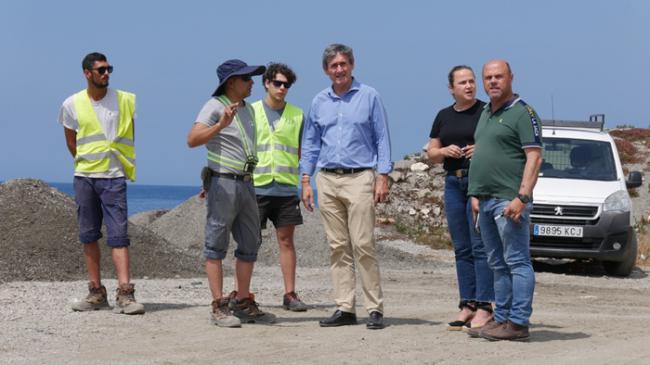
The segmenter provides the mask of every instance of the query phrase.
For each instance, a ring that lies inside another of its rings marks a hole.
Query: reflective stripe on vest
[[[207,160],[208,158],[208,166],[215,171],[219,171],[221,166],[232,169],[244,174],[245,161],[236,160],[208,150]],[[236,113],[234,122],[240,133],[241,141],[245,156],[253,155],[254,157],[256,151],[253,139],[249,137],[239,116],[239,113]],[[215,98],[225,107],[233,103],[225,95],[221,95]],[[252,118],[253,112],[247,103],[246,107]]]
[[[300,133],[303,117],[302,109],[288,103],[286,104],[280,120],[273,131],[268,121],[262,99],[252,104],[255,114],[255,119],[258,163],[254,172],[254,186],[263,186],[275,181],[293,186],[298,185]]]
[[[133,119],[135,108],[135,94],[116,90],[119,112],[119,117],[116,137],[110,142],[106,137],[85,89],[72,96],[79,126],[76,136],[76,142],[75,171],[81,173],[101,173],[116,167],[121,168],[128,179],[134,182],[136,175]]]

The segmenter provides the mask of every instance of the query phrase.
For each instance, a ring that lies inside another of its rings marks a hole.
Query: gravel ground
[[[647,272],[638,270],[631,279],[616,279],[600,276],[559,274],[550,272],[538,273],[530,343],[494,343],[479,339],[470,339],[463,333],[445,331],[445,323],[453,318],[457,299],[454,270],[451,266],[434,260],[428,269],[382,270],[388,328],[380,331],[368,331],[364,325],[366,315],[360,302],[356,308],[362,324],[340,328],[319,328],[316,322],[332,312],[329,270],[325,268],[298,268],[298,283],[302,296],[312,309],[303,313],[286,312],[279,307],[282,285],[279,270],[268,267],[256,268],[253,287],[262,308],[279,315],[276,325],[245,325],[240,329],[224,329],[208,324],[209,296],[205,278],[137,280],[137,296],[147,309],[146,315],[131,317],[103,311],[76,314],[68,309],[69,300],[84,294],[85,282],[13,282],[0,284],[0,321],[2,325],[0,340],[0,364],[211,364],[218,363],[241,364],[279,363],[350,364],[400,363],[417,364],[458,364],[474,362],[493,364],[525,363],[530,364],[643,364],[650,355],[650,332],[646,325],[650,320],[650,305],[646,299],[650,284]],[[116,281],[106,280],[109,291],[114,289]]]

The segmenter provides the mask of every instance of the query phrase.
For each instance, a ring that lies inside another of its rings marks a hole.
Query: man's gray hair
[[[345,56],[349,61],[351,65],[354,65],[354,57],[352,48],[343,44],[339,44],[335,43],[330,45],[325,49],[323,53],[322,60],[323,69],[327,70],[327,66],[330,60],[335,57],[339,53]]]

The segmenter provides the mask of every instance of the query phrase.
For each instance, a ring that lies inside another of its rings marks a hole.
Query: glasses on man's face
[[[271,80],[271,82],[275,88],[279,88],[283,85],[285,89],[289,89],[291,87],[291,83],[289,82],[277,80]]]
[[[103,75],[107,72],[110,74],[113,72],[113,66],[103,66],[101,67],[100,67],[92,69],[92,70],[97,72],[98,74]]]

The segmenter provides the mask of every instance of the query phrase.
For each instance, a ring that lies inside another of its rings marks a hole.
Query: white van
[[[543,121],[543,161],[536,186],[533,193],[533,210],[531,214],[531,256],[600,260],[608,275],[625,276],[630,274],[636,263],[637,245],[632,213],[632,204],[627,189],[642,185],[642,176],[640,172],[634,171],[625,179],[616,146],[612,137],[604,129],[604,115],[592,115],[589,122],[559,121]]]

